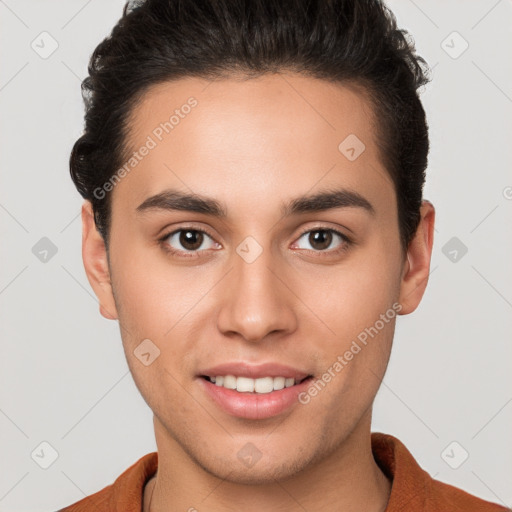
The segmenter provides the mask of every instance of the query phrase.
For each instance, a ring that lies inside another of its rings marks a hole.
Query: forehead
[[[326,186],[341,184],[377,195],[393,192],[391,181],[381,162],[375,139],[372,107],[364,91],[354,86],[342,85],[294,74],[270,74],[251,79],[227,78],[210,81],[196,78],[189,78],[159,84],[150,88],[131,112],[127,142],[129,149],[140,153],[143,145],[150,147],[112,194],[119,194],[123,188],[138,205],[146,196],[158,193],[167,186],[187,188],[197,193],[223,197],[228,190],[242,194],[252,191],[245,199],[257,201],[274,191],[303,193],[319,183]]]

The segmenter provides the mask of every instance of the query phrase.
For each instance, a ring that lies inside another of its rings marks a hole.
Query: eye
[[[211,249],[215,249],[223,247],[212,239],[214,238],[203,230],[190,227],[182,227],[164,235],[158,240],[165,251],[177,256],[188,257],[199,257],[199,252]],[[293,248],[297,248],[320,253],[326,253],[326,255],[338,254],[348,249],[352,242],[347,236],[333,228],[323,228],[310,229],[302,233],[297,242],[295,242]],[[301,238],[311,245],[312,249],[301,246]],[[338,246],[336,249],[336,239],[338,239]],[[331,248],[334,244],[335,248]]]
[[[304,238],[313,248],[312,251],[319,252],[337,253],[345,250],[350,246],[351,241],[347,236],[340,232],[331,228],[318,228],[306,231],[300,236],[299,241]],[[341,244],[338,244],[338,248],[333,249],[331,245],[336,245],[336,239],[341,240]],[[301,247],[298,241],[294,244],[300,249],[312,250],[306,247]],[[304,237],[308,234],[307,238]],[[332,249],[331,250],[327,251],[327,249]]]
[[[190,256],[195,256],[194,253],[211,248],[214,248],[219,246],[206,231],[193,228],[182,228],[168,233],[159,239],[164,249],[174,254],[182,253],[183,254],[191,253]]]

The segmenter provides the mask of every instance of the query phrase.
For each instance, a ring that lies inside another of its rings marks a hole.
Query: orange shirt
[[[371,433],[373,455],[378,465],[392,482],[391,493],[385,512],[506,512],[511,510],[497,504],[480,499],[460,489],[433,479],[429,474],[420,467],[403,443],[393,436],[381,433]],[[96,493],[57,512],[141,512],[144,485],[156,472],[158,464],[158,455],[156,451],[144,456],[120,475],[115,482]]]

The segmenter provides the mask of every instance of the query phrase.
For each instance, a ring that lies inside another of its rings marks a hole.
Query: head
[[[210,473],[242,482],[262,482],[288,476],[330,456],[356,428],[369,428],[371,407],[388,363],[397,315],[413,312],[421,300],[428,278],[434,218],[433,206],[421,199],[428,153],[428,130],[418,91],[426,82],[423,65],[406,33],[398,29],[392,13],[377,1],[342,0],[273,2],[264,0],[196,2],[192,0],[148,0],[126,9],[111,34],[94,50],[83,86],[86,109],[84,134],[75,142],[70,161],[72,178],[83,198],[83,255],[86,271],[105,317],[119,320],[125,353],[136,384],[155,415],[156,439],[171,445]],[[205,390],[205,373],[226,362],[279,363],[311,376],[292,406],[267,417],[243,417],[220,408]],[[255,446],[262,458],[252,467],[240,463],[240,449]]]

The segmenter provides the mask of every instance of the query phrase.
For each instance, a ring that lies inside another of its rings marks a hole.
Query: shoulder
[[[110,506],[112,494],[112,489],[115,484],[114,483],[93,494],[82,499],[70,505],[58,510],[57,512],[88,512],[93,510],[97,512],[106,512],[111,510]]]
[[[436,511],[447,510],[455,512],[510,512],[510,509],[496,503],[490,502],[477,497],[461,489],[434,479],[430,479],[427,497],[429,507],[428,510]]]
[[[371,437],[372,441],[372,451],[377,464],[392,483],[390,496],[386,512],[410,511],[439,512],[512,512],[511,510],[498,504],[483,500],[458,488],[434,479],[421,467],[403,443],[395,437],[387,434],[373,432]]]
[[[145,455],[127,469],[112,483],[99,491],[57,511],[58,512],[114,512],[118,511],[129,512],[140,512],[142,503],[143,492],[145,484],[156,472],[158,465],[158,455],[156,451]]]

